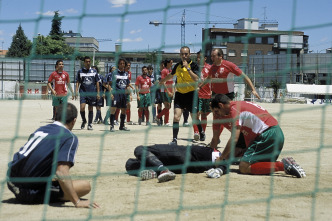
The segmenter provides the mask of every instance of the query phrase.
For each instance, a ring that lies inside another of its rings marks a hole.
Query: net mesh
[[[165,127],[135,125],[130,127],[130,133],[120,132],[110,133],[107,125],[94,125],[94,131],[79,130],[81,122],[79,118],[73,131],[78,137],[80,145],[75,166],[71,170],[72,179],[90,179],[92,189],[90,195],[81,198],[98,202],[102,207],[97,210],[75,210],[70,203],[59,204],[25,205],[17,204],[12,193],[7,188],[7,165],[12,159],[13,154],[26,142],[28,136],[40,126],[50,122],[48,117],[52,111],[50,96],[43,96],[29,100],[28,84],[40,77],[40,81],[45,81],[51,71],[54,60],[44,64],[36,59],[36,54],[32,53],[26,60],[2,59],[2,81],[19,80],[12,96],[5,96],[5,88],[2,84],[1,112],[3,129],[0,138],[1,147],[0,154],[1,163],[0,220],[181,220],[227,220],[244,219],[273,220],[278,219],[301,220],[330,220],[331,196],[331,137],[332,130],[329,118],[332,113],[331,105],[317,105],[289,104],[284,101],[300,102],[293,95],[280,90],[277,97],[279,103],[261,103],[278,121],[287,139],[281,157],[292,155],[307,172],[307,177],[303,179],[290,178],[281,172],[268,176],[249,176],[239,174],[238,166],[232,164],[230,173],[218,179],[207,179],[205,174],[178,174],[174,181],[165,183],[150,181],[141,182],[139,178],[127,175],[124,168],[126,160],[133,157],[135,146],[169,142],[172,136],[172,129]],[[326,81],[331,82],[331,56],[316,57],[310,56],[299,70],[292,55],[270,58],[265,65],[261,57],[252,57],[256,70],[245,69],[251,79],[257,79],[257,84],[261,86],[275,78],[285,86],[289,75],[307,70],[311,73],[322,71],[327,73]],[[88,1],[79,1],[83,6],[82,12],[79,16],[66,17],[62,20],[76,20],[78,33],[83,28],[85,19],[94,18],[118,18],[122,21],[119,30],[113,30],[120,33],[120,39],[124,38],[125,19],[129,16],[138,16],[158,12],[166,20],[173,9],[182,8],[193,9],[198,6],[205,6],[207,23],[211,7],[220,7],[224,4],[235,1],[201,1],[190,4],[177,4],[167,1],[167,5],[158,9],[137,11],[130,11],[127,4],[123,13],[116,14],[88,13]],[[180,126],[179,145],[191,145],[193,128]],[[65,67],[73,80],[80,65],[75,60],[78,51],[65,61]],[[166,32],[172,30],[163,25],[158,51],[182,47],[181,41],[173,45],[164,45]],[[46,19],[42,14],[39,18],[26,20],[1,20],[1,24],[35,22],[35,33],[38,33],[39,24]],[[267,100],[275,98],[273,89],[259,88],[259,93]],[[131,115],[133,121],[137,121],[136,99],[131,102]],[[188,150],[185,163],[179,167],[169,167],[169,169],[185,169],[191,164]],[[225,146],[230,133],[226,131],[221,134],[221,146]],[[210,141],[213,130],[208,126],[206,143]],[[205,51],[205,44],[196,41],[193,45]],[[156,62],[151,64],[157,69],[162,57],[158,55]],[[254,1],[249,1],[248,13],[252,15],[252,5]],[[321,96],[323,102],[331,102],[328,96]],[[330,23],[321,23],[318,27],[331,27]],[[122,56],[120,50],[116,55],[115,63]],[[288,31],[295,30],[295,20],[291,19],[292,28]],[[306,26],[302,30],[314,29],[318,26]],[[39,11],[43,11],[45,2],[41,1]],[[43,71],[33,65],[37,63],[44,67]],[[34,181],[24,177],[15,181]],[[54,55],[44,55],[44,58],[55,59]],[[208,118],[208,125],[212,125],[211,113]],[[256,36],[250,33],[245,41]],[[74,103],[79,109],[79,101],[68,101]],[[144,162],[140,170],[148,168]],[[49,192],[44,199],[46,203],[49,199]],[[211,39],[206,38],[206,43],[210,43]],[[170,120],[174,116],[171,109]],[[105,106],[101,111],[106,114]],[[51,182],[51,176],[46,180]]]

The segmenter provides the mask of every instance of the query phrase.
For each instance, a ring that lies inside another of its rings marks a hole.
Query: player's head
[[[230,111],[230,103],[231,99],[227,96],[223,94],[217,94],[211,101],[210,105],[212,111],[215,117],[216,116],[222,117],[228,115]]]
[[[148,68],[145,66],[143,66],[142,69],[142,73],[145,77],[146,76],[148,72]]]
[[[189,61],[190,57],[190,48],[187,46],[182,46],[180,50],[180,56],[182,61],[186,60]]]
[[[126,71],[130,71],[131,66],[131,62],[129,61],[127,61],[125,69]]]
[[[197,52],[197,63],[200,64],[201,62],[201,57],[202,55],[201,50]],[[205,56],[204,54],[204,62],[206,62],[207,58],[206,54]]]
[[[118,68],[120,71],[124,71],[126,66],[127,66],[127,61],[125,59],[121,58],[118,60]]]
[[[55,69],[60,72],[64,71],[63,70],[64,64],[63,65],[63,60],[57,60],[55,65]]]
[[[87,69],[89,69],[91,64],[91,60],[89,56],[85,56],[84,59],[84,67]]]
[[[214,64],[219,64],[222,60],[224,56],[223,50],[220,48],[214,48],[213,50],[212,48],[211,55],[211,59]]]
[[[97,73],[99,73],[99,68],[97,66],[93,66],[91,67],[97,71]]]
[[[71,130],[73,127],[76,121],[77,115],[78,112],[76,107],[71,103],[63,103],[65,104],[60,104],[57,108],[55,119],[55,120],[63,123]]]
[[[168,69],[170,69],[172,66],[172,60],[168,59],[165,59],[164,62],[164,67]]]
[[[149,74],[152,75],[153,71],[153,66],[152,65],[148,65],[147,68]]]

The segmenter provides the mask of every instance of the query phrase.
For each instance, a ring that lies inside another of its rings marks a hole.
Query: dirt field
[[[218,179],[209,179],[203,174],[192,174],[178,175],[174,181],[159,184],[156,179],[142,182],[136,177],[127,175],[124,166],[127,159],[134,156],[133,151],[136,146],[144,144],[166,143],[170,141],[172,136],[172,129],[168,127],[158,127],[154,124],[151,128],[137,125],[129,126],[131,132],[108,132],[109,127],[104,125],[94,125],[94,131],[80,130],[81,121],[80,116],[73,132],[78,136],[80,144],[76,157],[75,166],[71,169],[72,177],[90,179],[94,191],[85,198],[92,198],[101,205],[100,209],[92,210],[74,208],[72,203],[44,205],[25,205],[17,204],[12,193],[7,189],[5,177],[8,163],[11,159],[13,154],[26,142],[28,137],[35,129],[50,122],[52,112],[51,101],[29,100],[21,102],[12,100],[8,101],[0,101],[1,130],[0,137],[0,167],[1,189],[0,220],[101,220],[202,220],[331,220],[332,214],[332,193],[331,188],[332,178],[332,120],[332,106],[315,106],[300,104],[260,104],[278,119],[285,135],[285,145],[280,158],[291,155],[305,170],[308,177],[301,179],[293,178],[285,175],[281,172],[277,173],[272,176],[255,176],[238,174],[237,167],[232,165],[232,172]],[[181,127],[179,135],[179,144],[185,144],[193,138],[192,129]],[[229,136],[229,132],[225,131],[221,137],[220,147],[224,146]],[[137,122],[136,102],[132,102],[132,119]],[[207,144],[210,140],[212,135],[211,125],[207,129]],[[74,101],[75,106],[79,107],[78,101]],[[105,116],[106,112],[104,108],[101,113]]]

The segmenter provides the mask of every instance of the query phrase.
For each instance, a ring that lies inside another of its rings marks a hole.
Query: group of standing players
[[[179,129],[179,122],[183,112],[190,112],[193,124],[194,138],[195,141],[205,141],[206,137],[205,133],[207,122],[207,117],[211,111],[210,108],[210,99],[217,94],[226,94],[232,101],[234,98],[234,75],[242,77],[251,89],[253,94],[258,98],[260,98],[251,81],[236,65],[223,59],[223,51],[217,48],[212,50],[211,54],[212,66],[206,62],[208,56],[202,56],[200,52],[197,53],[197,62],[192,61],[189,47],[185,46],[180,48],[180,55],[181,61],[173,66],[173,61],[167,59],[160,64],[160,76],[154,74],[152,66],[142,66],[142,75],[138,76],[135,83],[135,87],[137,99],[138,117],[138,124],[141,125],[145,117],[146,125],[151,125],[150,120],[150,106],[152,106],[152,111],[153,121],[159,125],[171,126],[169,119],[169,112],[171,108],[172,101],[174,97],[173,137],[169,145],[177,144]],[[117,67],[111,67],[109,73],[104,76],[100,75],[97,66],[91,66],[91,61],[90,57],[84,57],[84,67],[77,72],[76,79],[76,90],[75,94],[70,86],[70,81],[68,73],[63,70],[63,61],[59,60],[56,64],[56,70],[50,76],[48,84],[53,95],[53,100],[54,112],[56,108],[66,98],[67,84],[73,95],[72,99],[77,98],[79,93],[80,99],[81,130],[87,125],[87,130],[93,130],[92,122],[110,124],[110,131],[114,132],[120,114],[120,123],[119,130],[124,131],[130,131],[125,125],[125,121],[129,124],[136,124],[130,121],[131,111],[130,103],[132,99],[132,93],[130,63],[121,58],[118,60]],[[103,120],[101,109],[104,105],[104,101],[106,101],[106,106],[109,107]],[[88,107],[88,121],[86,118],[85,107],[87,103]],[[95,105],[97,111],[94,122],[93,109]],[[66,77],[59,80],[63,74]],[[54,88],[50,87],[53,81]],[[212,143],[214,146],[214,139]]]

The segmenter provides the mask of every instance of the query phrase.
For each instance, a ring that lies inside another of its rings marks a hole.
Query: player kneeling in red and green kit
[[[231,132],[231,136],[225,148],[217,161],[232,160],[232,152],[236,156],[239,151],[243,153],[239,163],[239,169],[241,174],[267,175],[274,172],[283,171],[287,174],[300,178],[305,177],[306,175],[304,170],[297,164],[293,158],[289,157],[284,158],[280,161],[277,161],[284,144],[284,136],[282,131],[278,124],[277,120],[262,107],[252,102],[240,101],[231,101],[230,98],[222,94],[218,94],[211,100],[211,109],[213,113],[213,137],[211,143],[211,148],[216,148],[219,140],[220,132],[223,128],[227,128]],[[234,148],[234,144],[236,144],[240,136],[240,132],[243,134],[245,142],[245,149]],[[210,177],[214,177],[212,173]]]

